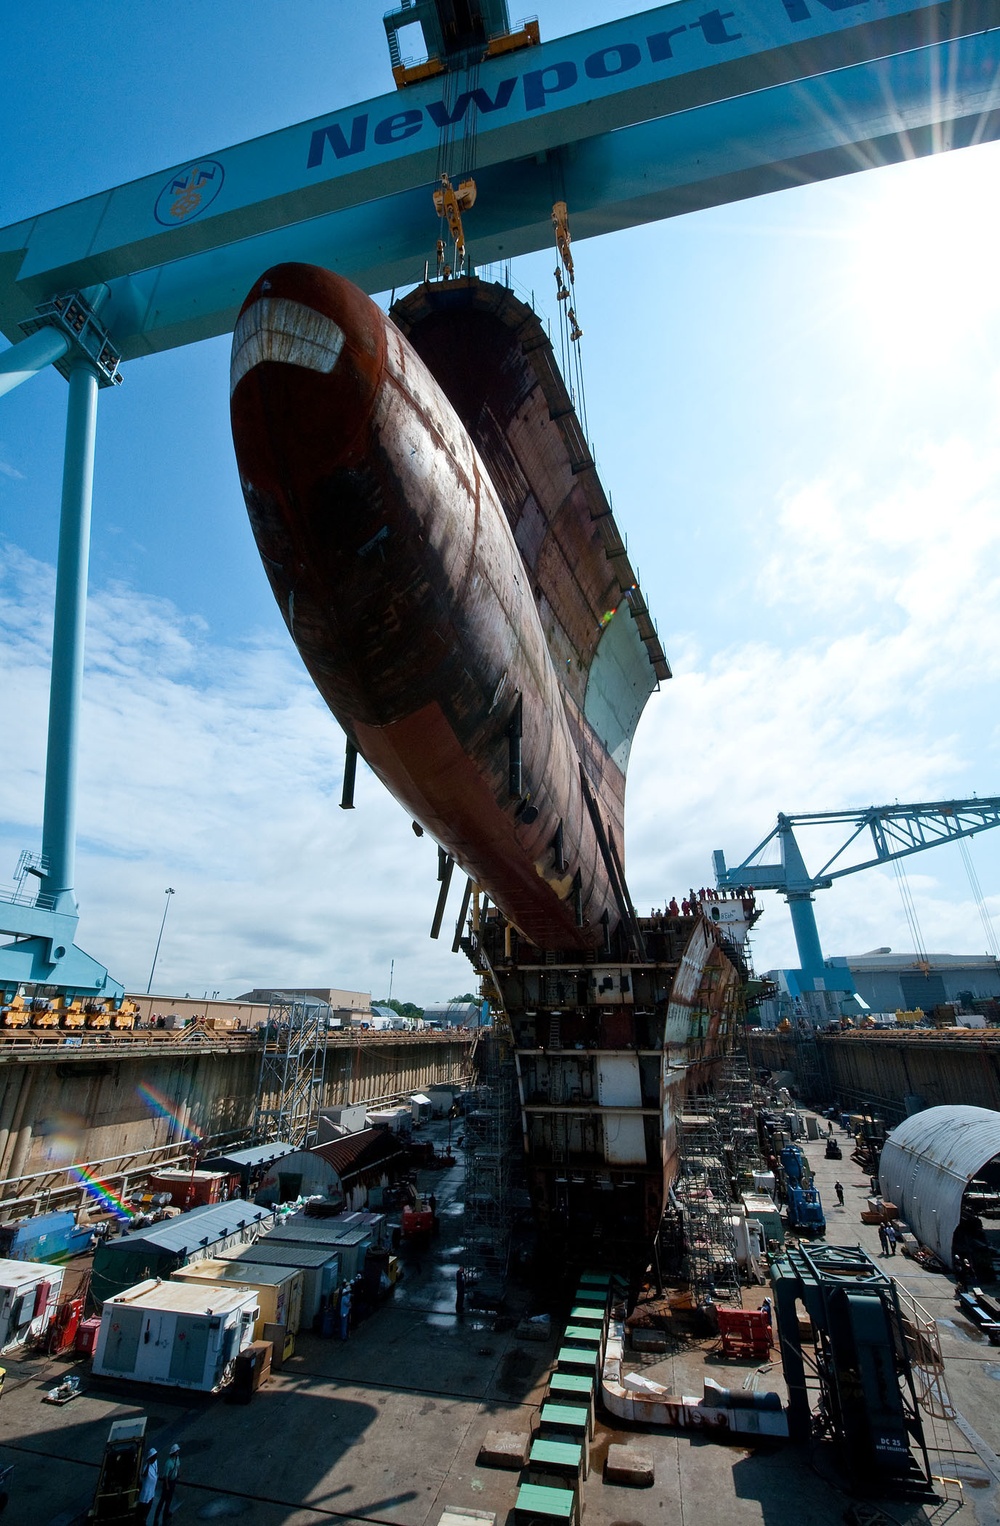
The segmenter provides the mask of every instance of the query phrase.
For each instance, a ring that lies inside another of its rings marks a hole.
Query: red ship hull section
[[[361,753],[397,799],[482,887],[525,936],[541,948],[595,947],[618,920],[615,898],[582,791],[579,758],[523,561],[492,483],[455,411],[430,373],[377,307],[348,282],[313,267],[281,266],[267,273],[248,296],[234,337],[232,411],[234,440],[246,502],[263,563],[290,632],[319,691]],[[519,701],[521,714],[523,789],[510,795],[508,731]],[[553,845],[562,826],[563,865]]]

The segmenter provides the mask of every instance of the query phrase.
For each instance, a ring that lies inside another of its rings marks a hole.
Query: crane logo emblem
[[[157,222],[166,227],[174,227],[188,222],[205,210],[218,196],[224,180],[224,169],[218,161],[204,160],[191,165],[172,175],[162,189],[155,204],[154,213]]]

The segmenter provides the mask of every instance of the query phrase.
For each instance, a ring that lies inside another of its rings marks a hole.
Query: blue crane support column
[[[789,817],[779,813],[777,833],[781,849],[781,860],[785,873],[785,884],[782,888],[788,902],[801,970],[806,976],[823,978],[826,972],[813,906],[813,884],[807,871]]]
[[[67,335],[56,328],[49,326],[39,330],[0,355],[0,396],[4,395],[63,357],[71,345]]]
[[[42,852],[45,870],[42,888],[53,910],[77,915],[75,888],[76,775],[83,674],[85,624],[98,394],[97,373],[81,359],[70,373],[58,557],[50,689]]]

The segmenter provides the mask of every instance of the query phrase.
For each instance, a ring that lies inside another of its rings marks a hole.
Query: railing
[[[42,910],[53,910],[55,906],[55,895],[39,890],[36,885],[23,886],[19,885],[15,887],[0,887],[0,904],[7,904],[32,907]]]
[[[110,1051],[127,1052],[136,1048],[161,1049],[197,1047],[256,1050],[266,1041],[262,1026],[249,1030],[216,1030],[194,1023],[178,1029],[89,1029],[77,1030],[57,1028],[39,1029],[0,1029],[0,1061],[7,1054],[82,1050],[104,1053]],[[471,1045],[475,1040],[477,1030],[451,1029],[408,1032],[393,1030],[331,1030],[328,1037],[328,1047],[340,1047],[439,1044],[457,1042]]]
[[[43,1212],[64,1199],[76,1199],[81,1207],[94,1196],[79,1179],[83,1173],[106,1186],[120,1182],[126,1189],[130,1178],[148,1176],[153,1170],[174,1164],[189,1163],[194,1145],[189,1139],[125,1152],[114,1156],[40,1171],[0,1180],[0,1212],[5,1218],[27,1207]],[[208,1136],[195,1142],[200,1153],[217,1153],[242,1146],[248,1139],[247,1129],[240,1129]],[[9,1196],[5,1195],[11,1187],[15,1191]]]

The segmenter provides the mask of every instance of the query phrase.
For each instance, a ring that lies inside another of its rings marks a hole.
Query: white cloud
[[[0,459],[0,474],[14,480],[24,480],[24,474],[17,469],[10,463],[3,459]]]
[[[771,640],[746,640],[712,652],[683,632],[667,640],[677,677],[651,702],[633,749],[628,808],[629,879],[639,904],[653,904],[709,879],[711,848],[724,847],[730,864],[738,863],[772,827],[778,811],[828,811],[891,801],[947,799],[990,790],[997,759],[996,703],[1000,661],[997,614],[1000,585],[1000,450],[955,435],[942,440],[886,442],[882,456],[867,459],[848,448],[850,471],[823,470],[814,480],[786,484],[776,509],[778,532],[751,569],[760,601],[771,609]],[[818,911],[827,952],[856,952],[886,942],[909,947],[892,871],[861,874],[821,897]],[[929,947],[979,951],[985,941],[971,896],[943,890],[941,856],[933,853],[911,875]],[[795,962],[784,904],[771,896],[772,907],[758,939],[758,965]],[[808,865],[816,871],[835,837],[814,832],[801,841]]]
[[[366,770],[360,769],[355,813],[339,810],[343,737],[289,647],[260,642],[227,649],[214,643],[204,621],[184,619],[166,602],[113,586],[90,597],[79,795],[78,890],[82,915],[77,941],[131,987],[145,989],[167,884],[175,888],[155,981],[164,990],[238,989],[269,984],[331,984],[385,995],[393,957],[396,993],[420,1001],[442,1000],[468,988],[471,971],[463,957],[451,955],[448,925],[436,945],[427,936],[437,890],[434,845],[414,838],[404,814]],[[7,712],[17,718],[18,746],[6,748],[0,783],[0,851],[11,869],[21,847],[39,847],[53,582],[52,571],[9,547],[0,584],[0,632]]]

